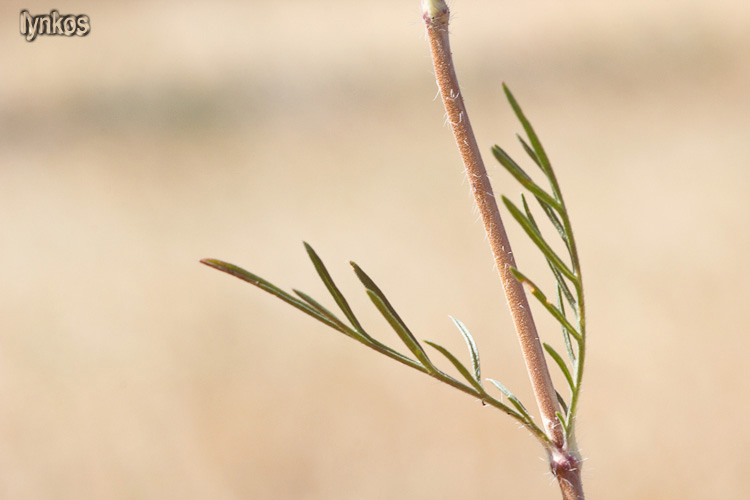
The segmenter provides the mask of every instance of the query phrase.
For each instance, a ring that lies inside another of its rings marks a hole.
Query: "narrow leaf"
[[[563,415],[567,415],[568,411],[568,407],[567,404],[564,399],[560,394],[559,392],[555,391],[558,402],[563,410]],[[563,421],[562,418],[561,421]]]
[[[479,381],[475,379],[465,366],[449,351],[445,348],[438,344],[427,340],[423,341],[436,349],[448,359],[465,379],[479,392],[483,393],[484,391]]]
[[[469,350],[473,367],[475,379],[481,387],[481,374],[479,354],[477,345],[467,327],[459,320],[451,316],[450,318],[456,326],[464,338]]]
[[[533,194],[546,202],[551,206],[562,209],[558,201],[532,180],[524,170],[503,150],[499,146],[495,145],[492,149],[492,153],[496,158],[516,180]]]
[[[516,162],[512,158],[509,154],[498,145],[494,145],[491,150],[496,159],[512,173],[514,174],[514,177],[520,178],[524,182],[529,181],[533,182],[531,176]]]
[[[534,162],[538,166],[542,169],[542,171],[546,173],[539,160],[536,154],[533,150],[523,138],[518,134],[516,134],[517,139],[519,140],[523,147],[525,151]]]
[[[555,278],[557,287],[560,288],[561,292],[565,297],[572,309],[576,311],[577,303],[576,299],[573,295],[567,283],[559,270],[555,267],[553,263],[548,260],[549,266]]]
[[[393,308],[385,296],[382,291],[368,275],[354,262],[350,262],[350,266],[351,265],[357,277],[365,287],[366,289],[371,290],[377,295],[381,297],[386,305],[392,312],[394,316],[395,316],[401,321]]]
[[[565,421],[566,423],[565,417],[560,412],[556,412],[556,416],[557,416],[559,422],[563,429],[563,433],[566,437],[568,434],[568,426],[567,428]],[[566,411],[566,416],[567,414],[567,409]]]
[[[530,223],[532,227],[539,236],[541,236],[541,232],[532,214],[527,202],[524,194],[522,192],[521,197],[522,203],[526,216]]]
[[[575,309],[575,299],[570,291],[566,282],[560,272],[550,260],[546,259],[551,270],[556,278],[558,286],[562,287],[563,290],[572,307]],[[528,220],[532,228],[541,238],[541,231],[538,226],[529,207],[525,196],[521,194],[522,203]],[[563,313],[564,315],[564,310],[562,309]]]
[[[560,258],[541,236],[540,234],[535,231],[531,223],[515,204],[506,197],[502,195],[502,200],[512,215],[548,260],[558,268],[565,276],[574,281],[576,280],[576,276]]]
[[[576,356],[573,350],[572,344],[570,339],[570,335],[568,331],[565,327],[561,325],[562,334],[567,353],[572,364],[575,364]],[[564,309],[564,305],[562,299],[562,295],[561,288],[559,282],[558,282],[556,287],[557,291],[558,302],[558,306],[563,313],[565,313]]]
[[[547,343],[543,343],[543,347],[556,363],[562,372],[572,392],[576,391],[575,390],[575,384],[568,368],[564,360],[563,359],[552,346]]]
[[[430,373],[433,373],[436,369],[423,349],[416,339],[382,296],[369,288],[366,292],[379,311],[398,335],[407,347]]]
[[[308,243],[304,242],[305,248],[319,276],[342,311],[351,323],[355,330],[359,331],[363,336],[368,337],[349,305],[347,301],[334,282],[322,261],[312,247]]]
[[[508,87],[503,82],[503,88],[507,98],[513,109],[517,117],[521,123],[530,142],[534,152],[545,172],[549,172],[551,166],[546,153],[543,148],[539,139],[530,123],[525,116],[519,105]]]
[[[399,327],[397,331],[399,335],[403,334],[417,347],[428,362],[428,366],[432,366],[426,354],[419,344],[416,338],[411,332],[382,291],[368,275],[354,262],[350,262],[357,276],[369,292],[370,290],[376,298],[377,297],[388,314],[387,319],[394,321]]]
[[[530,421],[532,420],[531,416],[523,405],[514,394],[510,391],[502,384],[496,380],[492,379],[487,379],[492,383],[499,389],[518,410],[524,416]]]
[[[550,221],[557,231],[561,238],[566,244],[568,247],[568,236],[563,225],[553,207],[547,203],[541,198],[538,197],[536,198],[540,205],[543,210],[548,217]]]
[[[310,296],[300,290],[294,289],[293,290],[296,294],[321,314],[337,325],[336,329],[346,335],[366,344],[371,344],[373,339],[359,331],[354,330],[343,322],[329,310],[322,305]]]
[[[529,287],[531,293],[552,315],[558,322],[562,324],[579,343],[583,341],[581,334],[574,329],[574,328],[556,306],[549,302],[549,301],[545,295],[536,285],[517,269],[511,267],[511,271],[518,280]]]
[[[237,266],[215,259],[203,259],[200,262],[208,266],[236,277],[253,285],[275,296],[312,317],[335,329],[339,330],[339,326],[317,310],[306,303],[298,299],[265,280]]]

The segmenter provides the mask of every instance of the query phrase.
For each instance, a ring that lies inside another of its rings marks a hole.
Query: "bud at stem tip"
[[[447,16],[449,10],[447,5],[444,0],[422,0],[422,8],[425,19],[429,18],[438,21],[442,21],[441,17]]]

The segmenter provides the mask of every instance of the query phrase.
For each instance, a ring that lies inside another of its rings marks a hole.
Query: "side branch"
[[[470,184],[492,251],[508,303],[536,400],[540,410],[545,431],[551,442],[559,449],[565,446],[564,433],[556,415],[559,410],[556,394],[551,380],[544,353],[533,319],[526,295],[521,284],[510,271],[516,266],[490,182],[480,153],[461,94],[450,51],[448,30],[449,20],[449,11],[443,0],[424,0],[423,4],[424,16],[437,82],[450,123]]]

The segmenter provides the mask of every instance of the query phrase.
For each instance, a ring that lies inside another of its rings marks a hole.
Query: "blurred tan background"
[[[560,498],[536,443],[501,413],[375,354],[251,287],[198,264],[200,257],[219,257],[247,268],[286,288],[298,287],[330,304],[300,242],[313,244],[372,332],[397,345],[346,265],[353,258],[380,283],[417,335],[466,353],[447,315],[462,319],[478,339],[487,376],[501,379],[532,406],[523,367],[490,257],[436,93],[417,1],[29,2],[10,0],[0,7],[0,497],[7,499],[265,499]],[[453,47],[474,127],[484,151],[497,142],[522,159],[512,133],[520,130],[499,88],[507,81],[544,140],[568,199],[583,261],[589,311],[590,353],[578,435],[586,458],[585,483],[590,499],[742,499],[750,496],[745,459],[750,440],[746,425],[750,404],[747,374],[750,180],[750,3],[740,1],[453,1]],[[46,13],[89,14],[93,31],[87,38],[41,37],[29,44],[19,35],[18,12]],[[537,278],[545,268],[509,219],[519,264]],[[496,191],[516,195],[519,190],[487,154]],[[552,323],[541,319],[546,339],[559,335]]]

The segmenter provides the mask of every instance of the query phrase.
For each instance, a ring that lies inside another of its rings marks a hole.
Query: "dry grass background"
[[[278,283],[325,297],[300,243],[311,241],[361,312],[371,309],[345,262],[354,258],[381,284],[418,335],[464,351],[447,315],[460,317],[478,337],[487,375],[500,378],[528,400],[527,382],[492,264],[436,94],[417,1],[133,2],[10,2],[0,5],[0,342],[0,496],[5,499],[211,499],[559,498],[536,444],[504,416],[349,341],[254,289],[199,265],[198,258],[219,257],[244,266]],[[578,432],[587,461],[584,481],[591,499],[748,498],[745,465],[750,390],[746,381],[750,165],[750,3],[731,0],[709,2],[647,1],[454,1],[453,47],[475,129],[485,150],[499,142],[518,154],[512,133],[519,129],[499,90],[500,81],[508,81],[547,145],[567,196],[583,258],[590,313],[590,358]],[[51,8],[91,16],[92,32],[87,38],[42,38],[27,44],[18,33],[18,11],[45,12]],[[515,194],[518,188],[490,161],[496,191]],[[521,266],[542,271],[513,227]],[[374,330],[387,338],[386,326],[370,312],[364,314]]]

